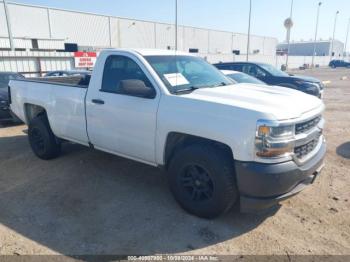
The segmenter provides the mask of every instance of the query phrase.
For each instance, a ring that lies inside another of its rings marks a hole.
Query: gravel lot
[[[350,80],[340,80],[341,76],[350,76],[350,70],[342,69],[320,69],[313,71],[297,72],[332,81],[325,91],[325,101],[327,108],[325,115],[327,122],[325,133],[328,141],[328,152],[324,172],[314,184],[297,196],[283,203],[281,207],[264,214],[255,215],[239,214],[232,212],[224,217],[211,221],[200,219],[187,214],[174,201],[168,189],[164,173],[158,169],[73,144],[65,144],[63,156],[51,162],[41,161],[34,156],[30,150],[25,132],[27,126],[16,126],[4,125],[0,128],[0,254],[65,254],[69,255],[90,254],[153,254],[176,253],[216,255],[241,254],[278,254],[282,255],[305,254],[350,254]]]

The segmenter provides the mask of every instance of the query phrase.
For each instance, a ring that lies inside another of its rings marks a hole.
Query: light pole
[[[7,3],[6,0],[3,0],[5,14],[7,26],[9,38],[11,51],[14,51],[15,49],[13,41],[12,31],[11,28],[11,24],[9,12],[7,7]]]
[[[286,20],[290,20],[285,22],[285,25],[287,29],[287,49],[286,66],[286,70],[288,70],[289,55],[290,45],[290,41],[291,29],[293,25],[293,19],[292,21],[293,14],[293,10],[294,0],[292,0],[291,3],[290,15],[289,19]]]
[[[336,30],[337,19],[339,12],[340,11],[337,11],[335,17],[334,27],[332,40],[331,45],[331,57],[330,59],[332,60],[334,49],[335,32]]]
[[[175,51],[179,50],[178,49],[178,0],[175,0]]]
[[[349,20],[347,30],[345,44],[345,45],[344,49],[345,47],[344,52],[344,60],[347,55],[347,49],[348,39],[350,27],[350,17]]]
[[[251,24],[251,20],[252,4],[252,0],[250,0],[249,13],[248,29],[247,47],[246,61],[248,62],[249,60],[250,43],[250,38]]]
[[[319,2],[318,7],[317,13],[316,24],[315,34],[314,43],[313,49],[312,60],[311,66],[314,67],[314,61],[316,50],[317,39],[318,27],[319,20],[320,8],[322,4],[322,2]]]

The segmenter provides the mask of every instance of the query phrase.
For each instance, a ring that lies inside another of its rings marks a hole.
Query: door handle
[[[102,105],[105,103],[103,100],[97,99],[92,99],[92,103]]]

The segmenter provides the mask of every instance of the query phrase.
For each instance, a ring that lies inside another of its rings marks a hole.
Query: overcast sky
[[[139,19],[173,23],[174,19],[174,0],[16,0],[15,2],[31,4],[97,13]],[[186,25],[238,32],[243,33],[247,32],[249,4],[249,0],[178,0],[179,4],[179,23]],[[289,16],[290,10],[291,0],[252,0],[253,4],[252,17],[252,34],[271,36],[278,38],[282,42],[285,38],[286,33],[283,25],[283,20]],[[338,19],[336,34],[336,38],[345,43],[347,24],[350,17],[350,0],[323,0],[320,16],[319,38],[327,39],[332,37],[333,31],[334,21],[336,10],[340,11]],[[292,33],[292,39],[297,40],[309,40],[314,37],[317,7],[319,0],[294,0],[294,25]]]

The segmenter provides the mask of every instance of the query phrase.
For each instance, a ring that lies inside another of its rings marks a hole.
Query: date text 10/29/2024
[[[207,256],[203,255],[195,256],[191,256],[173,255],[156,255],[152,256],[128,256],[127,259],[129,261],[218,261],[218,257],[214,256]]]

